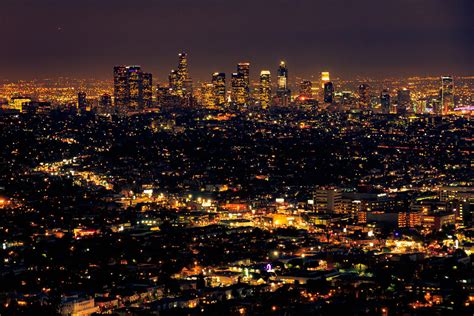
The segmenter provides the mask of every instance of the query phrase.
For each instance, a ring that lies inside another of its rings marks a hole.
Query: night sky
[[[253,78],[262,69],[270,69],[274,75],[280,58],[287,61],[291,76],[297,75],[307,78],[323,70],[329,70],[335,76],[348,78],[357,76],[390,77],[409,75],[474,74],[474,0],[233,0],[0,0],[0,79],[25,79],[61,76],[72,76],[84,78],[111,78],[113,64],[138,64],[161,80],[165,79],[170,69],[175,68],[178,51],[188,51],[191,76],[195,79],[208,80],[213,71],[233,72],[238,61],[251,61]]]

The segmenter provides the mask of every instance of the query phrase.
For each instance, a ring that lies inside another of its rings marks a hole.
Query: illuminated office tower
[[[185,52],[183,52],[178,55],[179,59],[178,68],[178,79],[181,83],[183,86],[186,79],[187,80],[189,76],[188,70],[187,55]]]
[[[334,99],[334,88],[333,83],[329,81],[324,84],[324,102],[327,103],[332,104]]]
[[[214,91],[214,87],[212,83],[205,83],[201,85],[200,94],[200,102],[203,107],[213,107],[215,104]]]
[[[130,94],[128,80],[128,74],[127,67],[123,66],[114,66],[114,103],[117,108],[125,108],[129,103]]]
[[[231,94],[232,103],[238,106],[242,106],[242,105],[246,104],[246,97],[245,99],[246,93],[245,88],[244,77],[242,73],[232,73],[231,80],[231,87],[232,85]]]
[[[288,88],[288,69],[284,61],[281,61],[277,72],[277,94],[280,93],[285,93]]]
[[[173,95],[180,95],[178,94],[182,92],[181,90],[181,87],[178,81],[178,72],[175,70],[171,70],[170,74],[169,75],[169,86],[170,94]]]
[[[244,89],[244,104],[249,104],[250,98],[250,63],[246,62],[242,63],[237,64],[237,73],[242,75],[242,81]]]
[[[403,114],[410,113],[411,109],[411,99],[410,90],[406,88],[402,88],[404,89],[399,89],[397,92],[397,114]]]
[[[260,104],[262,108],[266,108],[270,106],[271,96],[271,76],[270,71],[266,70],[262,70],[260,74],[260,89],[259,98]]]
[[[80,111],[85,111],[87,107],[87,103],[86,94],[85,92],[79,92],[77,98],[77,106]]]
[[[143,81],[142,85],[143,91],[143,103],[145,107],[151,107],[153,103],[153,83],[152,74],[150,73],[143,73]]]
[[[330,73],[328,72],[321,72],[321,88],[324,89],[324,84],[328,82],[330,82]]]
[[[129,102],[129,106],[134,109],[139,108],[143,106],[143,73],[140,66],[128,66],[127,69],[128,75],[129,93],[130,97]]]
[[[359,87],[358,91],[359,93],[359,102],[358,104],[360,109],[365,109],[369,108],[370,100],[369,89],[369,85],[365,84],[361,84]]]
[[[215,72],[217,73],[213,73],[212,78],[213,92],[215,100],[215,104],[221,106],[225,104],[226,90],[225,73],[221,73]]]
[[[391,110],[391,97],[388,90],[384,89],[381,93],[380,96],[381,110],[383,114],[390,114]]]
[[[170,94],[176,96],[183,97],[192,95],[192,82],[190,78],[189,79],[188,67],[187,54],[183,52],[178,55],[179,58],[177,70],[171,70],[169,77],[169,82]]]
[[[441,78],[442,82],[441,93],[442,115],[446,115],[454,112],[454,85],[453,78],[450,76],[446,76]]]
[[[308,80],[302,80],[299,87],[299,97],[301,98],[308,99],[312,99],[312,82]]]
[[[288,87],[288,69],[285,62],[281,60],[279,67],[277,71],[277,89],[276,94],[278,101],[279,105],[287,106],[289,104],[291,96],[291,92]]]

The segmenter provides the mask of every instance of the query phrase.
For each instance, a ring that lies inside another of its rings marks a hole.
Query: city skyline
[[[0,316],[49,315],[53,316],[148,315],[228,316],[372,315],[377,316],[474,315],[474,174],[472,155],[474,100],[474,0],[262,0],[258,1],[186,0],[0,0],[0,223]]]
[[[406,1],[385,1],[383,6],[372,0],[357,4],[329,3],[322,1],[279,1],[270,3],[263,1],[253,4],[244,0],[236,4],[224,4],[208,0],[197,3],[191,1],[163,2],[141,1],[131,4],[124,1],[104,1],[99,4],[88,1],[76,2],[51,1],[39,3],[24,0],[0,4],[1,12],[9,12],[0,21],[0,34],[9,47],[0,53],[1,79],[12,80],[66,76],[82,78],[108,79],[110,66],[122,64],[138,64],[147,69],[159,80],[166,79],[170,65],[174,63],[175,51],[185,51],[192,55],[190,62],[190,76],[195,80],[205,80],[209,74],[217,71],[231,74],[234,64],[240,61],[250,61],[256,69],[273,69],[272,65],[283,59],[291,66],[293,73],[305,78],[326,70],[348,78],[369,76],[374,78],[437,74],[470,75],[474,66],[471,56],[474,52],[472,18],[472,1]],[[258,73],[252,73],[252,78],[258,79]],[[284,15],[281,22],[278,17]]]

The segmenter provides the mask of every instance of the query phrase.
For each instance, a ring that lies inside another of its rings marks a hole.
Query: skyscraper
[[[304,80],[300,82],[299,89],[299,97],[301,98],[308,99],[312,99],[312,82],[308,80]]]
[[[80,111],[85,111],[87,107],[87,104],[86,93],[81,91],[81,92],[78,93],[77,100],[77,106]]]
[[[383,114],[390,114],[391,110],[391,97],[388,90],[384,89],[381,93],[380,96],[381,110]]]
[[[189,79],[188,67],[187,54],[184,52],[178,54],[178,66],[177,70],[171,70],[169,77],[169,83],[170,91],[171,95],[182,97],[188,97],[192,95],[192,82],[190,77]]]
[[[333,103],[334,95],[334,88],[333,83],[329,81],[324,84],[324,102],[329,104]]]
[[[403,114],[410,113],[411,109],[411,99],[410,90],[406,88],[402,88],[404,89],[399,89],[397,92],[397,114]]]
[[[242,75],[242,79],[244,94],[243,96],[244,100],[244,104],[248,105],[250,101],[250,63],[246,62],[241,62],[243,63],[238,63],[237,68],[237,73]]]
[[[153,83],[152,74],[150,73],[143,73],[143,80],[142,84],[143,94],[143,102],[144,106],[149,107],[151,107],[153,103]]]
[[[135,109],[143,107],[143,74],[140,66],[128,66],[127,69],[128,76],[129,92],[130,97],[129,102],[129,106]]]
[[[128,81],[128,72],[126,66],[114,66],[114,103],[117,108],[124,108],[129,105],[130,93]]]
[[[287,106],[289,103],[291,95],[291,92],[288,87],[288,69],[284,61],[281,61],[279,67],[277,71],[277,89],[276,94],[280,105]]]
[[[246,97],[245,82],[244,75],[241,73],[236,72],[238,73],[232,73],[231,80],[231,95],[232,103],[238,106],[241,106],[246,104]]]
[[[370,102],[369,85],[364,83],[359,86],[359,100],[358,107],[361,109],[368,109],[370,104]]]
[[[271,98],[271,76],[270,71],[266,70],[262,70],[260,74],[260,89],[259,98],[260,104],[262,108],[266,108],[270,106]]]
[[[178,94],[182,92],[182,86],[180,86],[178,78],[178,73],[177,71],[173,69],[170,73],[168,78],[169,80],[169,86],[170,94],[173,95],[180,95]]]
[[[189,76],[188,70],[187,53],[183,52],[178,54],[179,59],[178,66],[178,78],[184,85],[184,82]]]
[[[217,72],[212,74],[212,78],[213,92],[215,100],[215,104],[221,106],[225,104],[226,90],[225,73],[221,73]]]
[[[330,81],[330,73],[328,72],[321,72],[321,88],[325,89],[324,88],[324,84]]]
[[[277,93],[280,92],[286,92],[287,88],[288,76],[288,69],[284,61],[281,61],[277,72]]]
[[[203,83],[200,90],[200,102],[203,107],[213,107],[215,104],[216,99],[214,97],[214,88],[213,84],[209,83]]]
[[[454,112],[454,84],[452,76],[445,76],[441,78],[442,82],[441,92],[441,96],[442,114],[445,115],[449,114]]]

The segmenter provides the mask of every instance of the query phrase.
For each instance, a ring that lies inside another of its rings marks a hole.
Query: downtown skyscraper
[[[182,97],[190,96],[192,93],[192,81],[189,76],[188,65],[187,53],[183,52],[178,54],[178,66],[177,70],[171,70],[169,77],[169,86],[171,95]]]
[[[212,76],[212,81],[214,100],[215,98],[215,104],[221,106],[225,104],[226,100],[226,82],[225,73],[214,72]]]
[[[329,104],[333,103],[334,97],[334,86],[332,82],[329,81],[324,83],[324,92],[323,90],[324,96],[324,103],[329,103]]]
[[[152,75],[149,73],[144,73],[139,65],[133,65],[129,66],[114,66],[114,104],[117,110],[134,109],[140,109],[145,106],[152,106],[152,96],[153,92],[152,83]]]
[[[241,78],[241,82],[243,90],[242,92],[242,96],[239,98],[243,99],[243,103],[247,105],[249,104],[250,100],[250,63],[246,62],[242,62],[237,64],[237,74],[239,74]]]
[[[442,113],[440,114],[446,115],[454,112],[454,82],[452,76],[443,76],[441,79],[441,89],[440,94]]]
[[[279,105],[286,106],[288,106],[289,103],[291,98],[291,92],[289,88],[288,87],[288,69],[285,62],[281,61],[278,69],[277,70],[277,87],[276,94]]]
[[[260,82],[259,101],[262,108],[268,108],[271,104],[271,75],[270,71],[266,70],[262,70],[260,74]]]
[[[116,108],[124,108],[128,106],[130,97],[130,91],[128,77],[128,71],[126,66],[114,66],[114,104]]]

